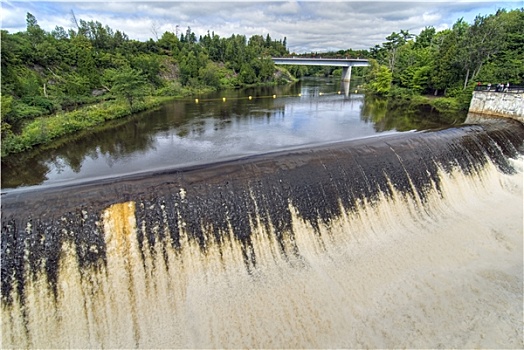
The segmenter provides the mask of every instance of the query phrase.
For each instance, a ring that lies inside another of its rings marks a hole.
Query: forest
[[[276,40],[267,35],[221,37],[212,32],[198,38],[189,26],[183,34],[165,32],[157,39],[143,42],[130,39],[126,34],[95,21],[77,20],[72,12],[74,28],[68,30],[58,26],[50,32],[43,30],[34,16],[28,12],[26,19],[26,31],[14,33],[1,30],[1,89],[2,155],[23,151],[57,138],[98,124],[158,105],[165,99],[193,94],[202,91],[241,87],[259,84],[283,84],[305,75],[338,75],[342,69],[319,67],[292,66],[276,67],[270,57],[297,56],[316,57],[319,53],[290,53],[287,47],[287,38]],[[476,17],[473,23],[467,23],[462,19],[457,20],[452,28],[437,32],[434,27],[427,27],[417,35],[401,30],[386,37],[385,42],[367,50],[344,50],[320,53],[322,57],[355,58],[369,58],[372,64],[361,71],[364,85],[368,93],[386,96],[396,100],[426,101],[429,96],[440,96],[436,105],[458,109],[467,108],[474,86],[479,82],[524,84],[524,9],[508,11],[502,9],[493,14]]]

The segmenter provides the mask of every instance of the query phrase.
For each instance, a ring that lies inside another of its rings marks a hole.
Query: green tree
[[[429,47],[433,44],[433,41],[436,33],[436,29],[435,28],[430,26],[431,27],[425,27],[425,29],[421,31],[421,32],[416,38],[415,42],[414,49],[421,49]]]
[[[199,77],[203,84],[218,89],[221,87],[221,80],[224,76],[219,65],[211,61],[208,61],[205,67],[199,69]]]
[[[158,41],[157,43],[160,48],[168,55],[173,56],[177,56],[179,51],[179,46],[180,44],[179,40],[174,33],[168,32],[166,31]]]
[[[386,50],[388,54],[387,56],[388,60],[388,67],[391,71],[395,71],[395,66],[397,59],[397,52],[407,41],[414,36],[407,31],[402,30],[398,33],[394,32],[386,38],[387,42],[382,45]]]
[[[275,67],[274,63],[271,58],[267,57],[260,59],[260,68],[258,72],[258,75],[259,81],[264,82],[268,82],[272,77],[275,71]]]
[[[160,87],[161,83],[159,75],[161,70],[159,57],[155,54],[145,54],[141,53],[141,54],[131,57],[131,66],[136,69],[142,71],[142,73],[147,79],[149,83]]]
[[[379,65],[376,60],[371,59],[370,61],[371,69],[367,77],[368,82],[367,85],[368,90],[375,94],[380,95],[387,96],[391,90],[392,76],[392,72],[388,67],[383,65]]]
[[[130,68],[125,68],[120,70],[112,69],[105,70],[104,79],[111,92],[118,97],[121,97],[127,100],[131,109],[133,109],[133,104],[138,100],[149,94],[149,88],[145,78],[141,71]]]
[[[510,82],[515,85],[524,83],[524,9],[509,11],[500,10],[493,16],[492,21],[496,22],[498,25],[502,25],[501,32],[501,36],[498,41],[499,46],[498,51],[489,57],[481,68],[477,79],[482,81],[495,82]]]
[[[438,33],[435,38],[437,49],[434,62],[435,62],[434,68],[431,75],[431,84],[435,91],[436,96],[440,90],[444,92],[449,88],[457,84],[460,78],[460,72],[456,64],[458,53],[459,55],[459,40],[457,40],[457,35],[454,31],[449,29]]]
[[[473,25],[467,27],[467,32],[462,37],[458,58],[459,58],[459,63],[465,72],[463,87],[465,90],[470,80],[475,80],[484,64],[493,56],[499,52],[502,48],[504,29],[503,24],[500,19],[493,16],[477,16],[474,21]]]
[[[251,64],[247,63],[243,63],[240,72],[240,78],[242,82],[248,84],[252,84],[256,82],[257,80],[256,74]]]

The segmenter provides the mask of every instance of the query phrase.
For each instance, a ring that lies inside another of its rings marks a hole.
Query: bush
[[[459,101],[455,98],[445,97],[440,97],[442,98],[437,98],[431,101],[431,105],[440,112],[444,112],[457,111],[461,109]]]
[[[12,105],[12,110],[7,116],[7,118],[10,122],[15,123],[25,119],[30,119],[38,117],[47,114],[46,110],[38,107],[29,105],[21,101],[15,101]]]
[[[165,86],[155,91],[155,96],[179,96],[181,93],[182,88],[179,82],[170,82]]]
[[[54,103],[54,102],[47,98],[42,96],[27,96],[29,97],[24,97],[20,100],[27,105],[35,107],[43,111],[45,115],[46,114],[49,114],[57,110],[59,106]]]
[[[410,89],[396,86],[397,85],[392,85],[389,91],[389,95],[387,95],[391,98],[395,98],[407,100],[410,100],[416,96],[414,91]]]
[[[333,70],[332,75],[335,77],[341,77],[343,72],[343,69],[341,68],[337,68]]]

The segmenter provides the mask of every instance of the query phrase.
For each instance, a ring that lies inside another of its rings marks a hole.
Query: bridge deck
[[[299,65],[322,66],[335,66],[344,67],[365,66],[369,66],[369,61],[366,59],[342,59],[320,58],[307,58],[294,57],[290,58],[271,58],[275,64],[286,65]]]

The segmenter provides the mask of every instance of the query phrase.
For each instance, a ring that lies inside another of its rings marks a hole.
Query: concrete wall
[[[524,123],[524,93],[513,93],[511,92],[507,93],[480,91],[474,91],[470,105],[469,112],[482,115],[504,117],[514,119]]]

